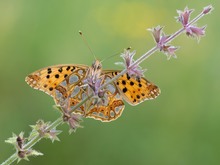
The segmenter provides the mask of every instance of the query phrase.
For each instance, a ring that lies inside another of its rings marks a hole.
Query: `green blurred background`
[[[165,26],[165,32],[171,33],[181,27],[174,19],[176,15],[176,9],[182,9],[186,6],[197,9],[193,16],[200,12],[204,6],[211,4],[216,8],[213,13],[199,21],[198,25],[208,25],[206,36],[199,43],[183,35],[176,39],[173,44],[181,46],[177,53],[178,58],[167,61],[165,56],[161,53],[157,53],[141,64],[149,70],[144,75],[159,86],[162,91],[161,95],[155,100],[145,102],[137,106],[133,107],[127,104],[123,114],[118,120],[110,123],[104,123],[90,119],[85,119],[83,123],[84,129],[78,129],[76,133],[69,135],[66,123],[58,128],[64,132],[59,137],[61,142],[52,143],[48,140],[43,140],[34,147],[45,154],[37,158],[31,157],[29,162],[23,161],[19,164],[50,164],[57,165],[61,164],[92,165],[119,165],[123,164],[130,165],[195,165],[220,164],[220,78],[219,74],[220,64],[219,31],[220,27],[218,6],[220,8],[220,1],[216,0],[193,1],[159,0],[154,1],[146,0],[117,0],[105,1],[91,0],[85,1],[53,0],[0,0],[0,68],[1,72],[0,91],[0,163],[14,152],[13,147],[3,142],[14,133],[18,134],[23,130],[27,135],[30,131],[30,126],[40,119],[47,121],[53,121],[61,115],[52,108],[53,102],[52,98],[42,92],[31,89],[24,81],[25,76],[34,71],[43,67],[56,64],[75,63],[91,65],[94,58],[79,36],[78,31],[82,30],[88,42],[98,59],[103,59],[116,53],[120,54],[124,48],[130,46],[137,51],[136,59],[154,45],[150,33],[144,29],[159,25]],[[116,56],[103,62],[104,69],[119,69],[114,62],[123,60]]]

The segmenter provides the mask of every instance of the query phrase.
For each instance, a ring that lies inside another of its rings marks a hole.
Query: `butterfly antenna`
[[[101,63],[106,60],[118,55],[119,53],[120,55],[120,52],[116,52],[118,53],[114,53],[113,55],[107,57],[100,61]],[[126,50],[130,50],[131,48],[132,47],[128,47],[127,49],[126,47]]]
[[[89,45],[87,41],[82,32],[83,31],[79,31],[80,36],[81,36],[83,41],[90,51],[93,56],[94,56],[95,60],[97,59],[95,55]]]

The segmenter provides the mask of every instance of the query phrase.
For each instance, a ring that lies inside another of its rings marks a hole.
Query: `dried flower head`
[[[170,45],[167,44],[167,39],[171,36],[165,35],[165,33],[163,31],[163,27],[159,26],[156,27],[151,29],[147,29],[150,31],[151,31],[153,37],[157,45],[157,47],[160,51],[164,52],[164,53],[167,57],[167,59],[170,59],[171,57],[176,58],[175,52],[178,48],[174,46]]]
[[[29,137],[29,141],[32,137],[36,137],[34,136],[38,135],[43,138],[47,138],[51,139],[52,142],[56,141],[55,140],[59,141],[59,138],[56,136],[62,132],[60,130],[56,130],[56,128],[55,128],[48,130],[48,128],[50,124],[50,122],[45,122],[42,120],[38,120],[40,121],[37,121],[36,125],[31,125],[32,131]]]
[[[190,23],[190,17],[191,13],[195,10],[191,9],[187,9],[189,8],[187,7],[183,10],[185,11],[177,10],[178,15],[177,20],[178,21],[181,23],[184,28],[186,32],[186,35],[192,37],[196,37],[199,42],[199,40],[200,38],[205,35],[205,30],[206,26],[200,27],[195,26],[197,25],[191,24]],[[205,9],[204,7],[203,14],[206,14],[210,12],[212,8],[210,7],[212,6],[207,6]]]
[[[17,135],[13,133],[12,136],[13,137],[11,137],[4,141],[7,143],[14,145],[14,147],[18,150],[22,149],[25,142],[24,132],[22,132],[18,135]]]
[[[64,113],[63,116],[63,121],[69,123],[67,124],[71,127],[70,128],[69,132],[71,133],[76,131],[78,127],[79,128],[82,128],[82,125],[81,127],[80,122],[82,122],[82,115],[80,114],[74,113],[68,114],[70,113]]]
[[[125,52],[121,54],[121,58],[122,57],[124,61],[123,65],[127,70],[128,75],[131,77],[142,77],[145,70],[142,69],[138,64],[134,64],[134,60],[135,61],[133,58],[136,53],[136,51],[130,52],[130,50],[129,49],[125,49],[124,51]]]
[[[18,162],[19,162],[23,159],[29,161],[28,157],[31,156],[41,156],[44,154],[40,152],[32,149],[28,149],[26,150],[20,150],[17,152],[18,158]]]
[[[104,82],[104,78],[106,77],[102,76],[101,77],[102,66],[100,61],[96,60],[95,59],[94,63],[93,63],[91,68],[87,71],[86,78],[83,80],[86,85],[87,83],[89,87],[95,96],[100,98],[104,96],[105,91],[104,89],[100,90],[99,89],[103,83]]]
[[[176,17],[177,19],[177,21],[181,22],[184,27],[188,25],[190,18],[190,16],[194,10],[192,9],[188,9],[188,7],[185,7],[184,11],[178,10],[177,9],[178,17]]]
[[[12,137],[11,137],[4,141],[13,145],[14,145],[15,148],[17,153],[17,158],[18,162],[23,159],[26,160],[28,160],[28,157],[31,156],[38,156],[43,155],[43,154],[37,151],[30,148],[28,149],[25,148],[26,140],[27,138],[24,137],[24,132],[21,132],[19,135],[13,134]]]

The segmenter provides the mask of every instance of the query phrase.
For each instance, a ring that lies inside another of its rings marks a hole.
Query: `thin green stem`
[[[16,161],[18,157],[17,154],[18,153],[15,153],[9,157],[6,161],[1,164],[2,165],[9,165],[15,161]]]

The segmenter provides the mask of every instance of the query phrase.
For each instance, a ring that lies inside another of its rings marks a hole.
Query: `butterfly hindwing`
[[[110,100],[111,100],[107,106],[99,105],[101,106],[96,106],[90,109],[88,113],[85,115],[88,117],[93,118],[97,120],[101,120],[103,122],[109,122],[115,120],[119,117],[120,117],[122,113],[124,108],[124,104],[122,100],[121,99],[117,99],[113,97],[111,97]]]
[[[75,113],[79,113],[83,115],[85,117],[91,118],[102,121],[103,122],[109,122],[115,120],[119,117],[120,117],[122,113],[125,106],[122,100],[122,97],[119,92],[115,84],[111,82],[105,89],[104,96],[100,98],[97,96],[95,96],[86,101],[86,102],[74,111]],[[67,104],[66,103],[66,101],[69,102],[70,109],[71,109],[76,105],[82,101],[84,99],[91,93],[91,89],[89,87],[88,89],[88,84],[84,84],[84,80],[80,80],[80,82],[74,84],[70,83],[70,78],[74,75],[70,75],[68,80],[67,78],[57,86],[55,90],[55,95],[54,99],[57,105]],[[110,78],[112,78],[107,75],[106,76],[103,83],[106,83]]]

